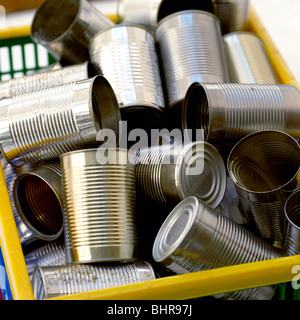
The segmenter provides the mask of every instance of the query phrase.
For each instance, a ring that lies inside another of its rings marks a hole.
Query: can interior
[[[207,96],[205,91],[203,87],[197,83],[193,83],[190,87],[188,91],[184,100],[183,107],[183,123],[182,125],[183,129],[190,129],[189,137],[191,141],[196,141],[196,129],[203,129],[204,138],[207,142],[209,131],[209,123],[210,119],[209,112],[209,104]]]
[[[42,179],[34,175],[26,175],[21,178],[16,186],[15,196],[19,214],[27,227],[35,233],[38,232],[37,236],[46,240],[50,237],[59,236],[63,226],[63,214],[59,199],[57,197],[53,189]]]

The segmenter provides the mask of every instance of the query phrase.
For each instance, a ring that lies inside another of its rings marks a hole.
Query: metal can
[[[114,25],[114,22],[101,13],[91,4],[85,0],[45,0],[36,11],[31,27],[31,38],[37,43],[42,45],[55,57],[60,61],[62,65],[81,63],[89,60],[89,43],[94,34],[101,30]]]
[[[264,130],[274,130],[283,131],[295,137],[299,137],[300,129],[299,125],[300,121],[300,93],[298,89],[291,85],[269,84],[249,84],[217,83],[213,84],[207,83],[194,83],[190,87],[186,95],[183,106],[182,127],[192,131],[196,129],[204,129],[205,140],[213,144],[218,148],[230,151],[234,144],[242,138],[251,133]],[[188,139],[193,139],[190,135]]]
[[[155,261],[162,264],[177,274],[181,274],[253,262],[278,258],[283,256],[274,249],[271,245],[241,226],[235,223],[231,220],[195,197],[188,197],[179,203],[170,213],[162,225],[156,237],[153,247],[153,257]],[[259,295],[259,288],[255,288],[226,294],[227,298],[250,299],[254,298]]]
[[[161,62],[165,80],[168,99],[168,103],[171,108],[183,100],[190,85],[195,82],[229,82],[229,78],[220,27],[220,23],[216,16],[208,12],[197,10],[185,10],[170,15],[160,21],[155,31],[155,36],[160,52]]]
[[[16,209],[21,219],[28,229],[40,239],[47,241],[52,241],[59,238],[63,231],[63,197],[61,183],[61,170],[59,162],[53,162],[34,167],[30,167],[19,174],[14,183],[13,188],[13,196]]]
[[[300,254],[300,191],[298,188],[287,200],[285,204],[284,209],[286,220],[286,232],[284,244],[283,251],[286,256],[296,255]]]
[[[28,163],[35,164],[55,159],[63,153],[88,147],[104,142],[104,138],[98,133],[100,129],[107,128],[114,131],[118,140],[120,113],[114,92],[107,80],[100,75],[93,78],[41,90],[0,100],[0,143],[3,155],[9,163],[18,166]]]
[[[160,122],[159,118],[165,108],[165,102],[154,38],[152,34],[142,27],[118,25],[97,33],[91,42],[90,50],[91,60],[96,69],[106,77],[112,86],[117,97],[121,113],[122,119],[130,122],[130,127],[144,128],[143,124]]]
[[[147,262],[139,262],[130,264],[110,265],[74,265],[43,267],[37,267],[34,272],[32,284],[34,297],[39,300],[85,292],[129,284],[141,282],[155,279],[155,274],[151,265]]]
[[[282,248],[285,236],[285,231],[284,227],[285,223],[284,206],[287,199],[298,186],[297,176],[300,169],[300,148],[298,142],[288,134],[280,131],[267,130],[250,134],[239,141],[232,150],[229,155],[227,162],[228,173],[234,183],[240,198],[241,204],[245,211],[249,214],[261,237],[278,248]]]
[[[276,84],[277,80],[263,42],[258,36],[253,33],[240,31],[227,34],[223,36],[225,52],[230,78],[230,82],[235,83],[247,83],[270,84]]]
[[[211,144],[201,141],[191,143],[183,144],[168,144],[147,148],[143,148],[137,152],[135,160],[137,183],[138,190],[153,200],[163,203],[178,203],[185,198],[191,196],[195,196],[204,201],[214,208],[218,206],[222,200],[226,189],[226,170],[223,159],[217,150]]]
[[[56,67],[50,70],[38,72],[21,77],[14,78],[9,80],[1,81],[0,84],[0,98],[5,97],[9,97],[23,94],[57,86],[86,79],[90,78],[93,74],[93,69],[89,61],[81,64],[69,66],[62,68],[58,68]]]
[[[136,246],[137,240],[135,220],[136,198],[135,190],[136,184],[134,167],[131,153],[126,149],[87,149],[68,153],[61,156],[62,177],[65,206],[64,213],[64,228],[67,263],[123,262],[135,261],[137,257]]]

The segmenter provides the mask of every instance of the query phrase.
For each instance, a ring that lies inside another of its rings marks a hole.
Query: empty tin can
[[[93,69],[89,61],[81,64],[69,66],[62,68],[56,68],[46,71],[35,73],[21,77],[14,78],[9,80],[1,81],[0,84],[0,98],[5,97],[9,97],[26,93],[32,92],[65,84],[82,80],[90,78],[93,74]]]
[[[22,247],[24,248],[30,244],[40,239],[30,230],[28,228],[21,219],[19,214],[16,208],[13,196],[13,187],[17,176],[21,173],[21,169],[13,166],[6,161],[1,154],[0,158],[7,189],[10,200],[11,206],[15,221],[18,232],[20,242]]]
[[[200,129],[204,129],[205,140],[213,144],[219,148],[230,150],[238,140],[253,132],[264,130],[275,130],[284,131],[295,137],[299,137],[300,130],[300,93],[298,89],[292,85],[260,84],[249,84],[217,83],[213,84],[207,83],[195,83],[190,86],[183,105],[182,128],[193,130]],[[193,139],[190,134],[188,139]]]
[[[83,149],[104,142],[104,138],[97,134],[101,129],[106,128],[113,130],[118,135],[120,114],[117,101],[113,90],[107,80],[99,75],[93,78],[41,90],[0,100],[0,143],[3,155],[7,161],[17,166],[27,163],[35,164],[58,158],[60,154],[74,150]]]
[[[109,265],[74,265],[43,267],[37,267],[33,276],[33,293],[36,300],[39,300],[68,295],[102,289],[151,280],[155,279],[155,274],[151,265],[147,262],[139,262],[131,264]]]
[[[214,4],[212,0],[203,0],[199,1],[195,0],[191,0],[176,2],[169,0],[152,0],[148,1],[144,0],[118,0],[117,13],[119,19],[122,23],[129,24],[135,24],[144,26],[150,29],[154,29],[159,21],[169,15],[179,11],[195,9],[206,11],[211,13],[215,13],[215,9]]]
[[[63,177],[63,186],[65,203],[64,216],[64,226],[67,263],[79,263],[112,262],[120,261],[125,262],[137,260],[136,245],[137,241],[135,219],[136,200],[135,187],[135,172],[131,153],[125,149],[104,149],[98,148],[67,153],[61,156],[61,162]]]
[[[195,196],[204,201],[213,207],[217,207],[223,198],[226,188],[226,170],[223,159],[217,150],[213,146],[205,142],[199,141],[185,145],[179,144],[169,144],[148,148],[144,148],[138,151],[135,158],[136,168],[137,185],[138,189],[145,195],[156,201],[163,203],[178,203],[185,198],[189,196]]]
[[[150,32],[143,28],[138,26],[128,26],[118,25],[97,33],[91,42],[90,50],[91,60],[96,69],[106,77],[115,91],[121,112],[122,119],[135,124],[130,124],[131,127],[143,128],[142,123],[152,122],[156,123],[165,107],[165,103],[156,50],[154,37]]]
[[[25,261],[28,274],[30,281],[32,280],[33,273],[36,267],[41,266],[39,267],[46,266],[44,267],[53,266],[58,266],[66,264],[65,251],[64,243],[61,238],[55,241],[51,241],[41,246],[36,249],[25,255]]]
[[[263,42],[258,36],[253,33],[240,31],[227,34],[223,37],[226,58],[229,72],[230,82],[235,83],[247,83],[270,84],[276,84],[277,80]]]
[[[295,255],[300,255],[300,191],[298,188],[287,200],[284,207],[285,214],[286,220],[286,232],[284,246],[283,250],[284,254],[288,256]]]
[[[45,0],[36,11],[31,26],[31,38],[37,43],[42,45],[55,57],[60,61],[62,65],[81,63],[89,60],[89,47],[90,39],[99,31],[114,25],[112,21],[100,12],[91,4],[85,0]]]
[[[213,0],[215,5],[215,15],[219,18],[221,22],[221,26],[223,34],[238,31],[245,30],[248,25],[250,9],[250,4],[249,0]]]
[[[63,228],[63,197],[61,183],[61,170],[59,162],[55,162],[37,166],[39,167],[32,167],[22,171],[15,180],[13,188],[13,196],[16,209],[21,219],[28,229],[40,239],[48,241],[52,241],[56,239],[62,234]]]
[[[162,225],[156,237],[153,247],[153,257],[155,261],[164,265],[177,274],[181,274],[253,262],[278,258],[282,256],[272,246],[241,226],[235,223],[206,204],[195,197],[188,197],[179,203],[168,216]],[[250,299],[255,297],[258,293],[259,288],[255,288],[235,293],[228,293],[226,297],[230,298],[239,297],[239,299]]]
[[[240,199],[243,208],[248,213],[262,238],[276,246],[282,248],[285,236],[285,232],[284,227],[285,223],[284,206],[287,199],[298,186],[297,177],[299,173],[300,163],[300,150],[298,142],[289,135],[283,132],[271,130],[252,133],[238,142],[232,150],[228,158],[227,165],[229,175],[234,183]]]
[[[195,82],[228,82],[229,78],[220,27],[220,23],[216,16],[208,12],[197,10],[185,10],[170,15],[160,21],[155,31],[155,37],[158,44],[166,86],[167,95],[170,108],[181,102],[191,84]]]

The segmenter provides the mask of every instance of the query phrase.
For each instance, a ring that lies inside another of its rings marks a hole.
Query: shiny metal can
[[[190,87],[186,95],[183,106],[182,127],[189,130],[204,129],[205,140],[220,148],[229,150],[242,138],[251,133],[264,130],[274,130],[283,131],[295,137],[299,137],[300,133],[300,93],[298,89],[292,85],[270,84],[249,84],[217,83],[213,84],[207,83],[194,83]],[[191,134],[188,139],[192,139]]]
[[[40,239],[47,241],[52,241],[59,238],[63,231],[63,196],[61,184],[61,170],[59,162],[49,162],[39,166],[26,168],[19,174],[14,183],[13,188],[13,197],[15,206],[19,216],[28,229]]]
[[[226,170],[223,159],[217,150],[211,144],[201,141],[184,144],[168,144],[147,148],[143,148],[136,153],[135,161],[137,184],[138,190],[148,197],[156,201],[163,203],[178,203],[185,198],[191,196],[195,196],[204,201],[213,207],[217,207],[223,199],[226,188]]]
[[[135,119],[135,123],[138,128],[141,123],[151,121],[152,113],[156,113],[158,118],[165,109],[165,103],[163,90],[154,38],[152,34],[144,28],[137,26],[128,26],[118,25],[97,33],[91,42],[90,50],[91,60],[96,69],[106,77],[110,83],[117,97],[122,117],[122,120],[127,120],[131,122]]]
[[[23,94],[57,86],[69,83],[87,79],[93,76],[93,68],[89,62],[85,62],[77,65],[68,66],[63,68],[55,68],[50,70],[34,73],[21,77],[14,78],[9,80],[1,81],[0,84],[0,98],[5,97],[9,97]]]
[[[150,263],[142,261],[137,263],[114,265],[74,265],[42,267],[37,267],[33,275],[33,279],[32,283],[34,296],[36,300],[40,300],[79,293],[81,293],[129,284],[141,282],[155,279],[155,273]]]
[[[104,142],[104,138],[97,134],[102,128],[114,130],[118,142],[120,113],[115,94],[108,81],[100,75],[93,78],[11,97],[0,99],[0,143],[3,155],[9,163],[18,166],[28,163],[33,164],[40,163],[58,158],[60,154],[71,151],[81,149]]]
[[[227,168],[230,177],[234,183],[240,198],[241,205],[251,218],[258,232],[262,238],[279,248],[282,248],[285,237],[285,221],[284,206],[287,199],[298,186],[297,176],[300,169],[300,148],[298,142],[288,134],[278,131],[269,130],[252,133],[239,141],[232,150],[229,155],[227,162]]]
[[[158,22],[167,16],[176,12],[186,10],[196,9],[210,12],[211,13],[215,13],[215,8],[214,4],[212,0],[202,0],[200,1],[190,0],[182,2],[176,2],[169,0],[152,0],[148,1],[144,0],[119,0],[117,7],[117,13],[119,21],[124,24],[134,24],[141,25],[150,29],[150,30],[154,30]]]
[[[221,23],[221,27],[223,34],[238,31],[245,30],[248,25],[250,9],[250,0],[213,0],[215,5],[215,12],[216,16],[220,19]]]
[[[286,231],[284,244],[283,251],[286,256],[296,255],[300,255],[300,191],[298,188],[287,200],[285,204],[284,209],[286,220],[286,225],[285,223]]]
[[[31,36],[34,41],[43,46],[64,65],[69,64],[74,64],[84,62],[89,60],[89,46],[91,38],[99,31],[114,25],[114,22],[108,18],[86,0],[45,0],[36,11],[31,26]]]
[[[42,267],[66,265],[65,249],[63,241],[61,237],[59,240],[51,241],[26,254],[25,257],[25,261],[28,274],[30,280],[32,283],[32,278],[34,271],[37,266]]]
[[[155,31],[155,37],[159,48],[163,73],[165,80],[169,106],[172,107],[183,100],[189,87],[195,82],[206,82],[210,83],[215,82],[229,82],[229,78],[220,27],[220,23],[216,16],[208,12],[197,10],[185,10],[170,15],[160,21]]]
[[[270,84],[276,84],[277,82],[276,76],[265,48],[263,41],[258,36],[250,32],[240,31],[238,32],[234,32],[227,34],[223,37],[226,58],[229,72],[230,82],[235,83],[247,83]]]
[[[135,261],[137,257],[136,247],[137,239],[135,219],[136,201],[136,196],[135,192],[136,184],[134,167],[131,153],[126,149],[100,149],[87,149],[68,153],[61,156],[61,160],[65,206],[64,213],[64,228],[67,263],[123,262]]]
[[[21,168],[17,168],[7,162],[1,154],[0,158],[7,189],[10,201],[13,214],[18,232],[19,239],[22,247],[24,249],[30,244],[39,240],[39,238],[30,230],[27,227],[22,220],[17,210],[14,202],[13,193],[13,187],[18,175],[21,174],[22,170]]]
[[[180,202],[171,212],[167,217],[157,234],[153,247],[153,257],[155,261],[165,266],[177,274],[181,274],[200,271],[253,262],[278,258],[283,256],[274,249],[271,245],[241,226],[235,223],[230,219],[226,217],[195,197],[188,197]],[[227,298],[244,300],[249,299],[254,299],[259,295],[260,288],[245,290],[226,294]]]

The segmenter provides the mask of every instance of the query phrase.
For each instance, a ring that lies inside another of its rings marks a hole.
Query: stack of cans
[[[298,141],[300,130],[300,92],[295,86],[278,84],[263,41],[246,29],[249,17],[249,1],[227,0],[186,1],[179,3],[163,0],[119,0],[117,16],[119,20],[113,22],[86,0],[46,0],[36,11],[31,30],[32,39],[46,48],[60,62],[56,66],[19,78],[0,82],[0,134],[1,160],[35,299],[44,299],[155,279],[162,267],[176,275],[277,258],[300,253],[298,173],[300,168],[300,149]],[[217,299],[256,300],[272,299],[276,291],[276,285],[213,296]]]

